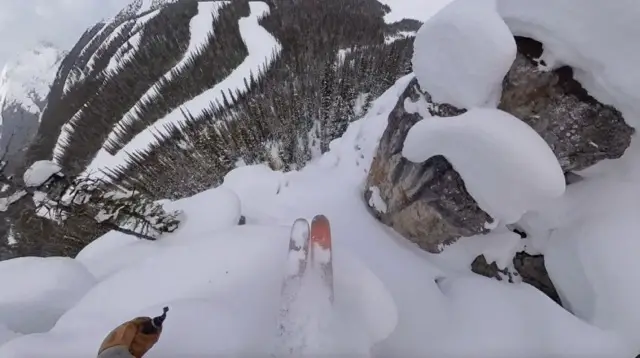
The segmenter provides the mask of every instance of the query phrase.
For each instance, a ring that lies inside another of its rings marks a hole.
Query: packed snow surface
[[[165,132],[168,124],[178,125],[185,120],[183,112],[198,114],[213,103],[222,103],[222,93],[230,90],[235,93],[237,89],[242,93],[246,90],[244,79],[248,79],[251,74],[259,74],[272,62],[274,53],[281,51],[281,44],[265,29],[259,25],[258,20],[269,14],[269,6],[263,2],[250,2],[250,15],[239,20],[240,33],[248,50],[248,55],[242,63],[225,79],[213,87],[187,102],[164,117],[160,119],[133,138],[128,144],[115,155],[111,155],[104,149],[100,150],[85,172],[94,176],[103,176],[103,171],[125,165],[130,153],[147,149],[150,145],[157,143],[156,134]]]
[[[198,52],[208,41],[209,37],[213,35],[213,30],[212,26],[213,20],[217,17],[219,9],[225,2],[198,2],[198,14],[193,17],[190,23],[190,40],[187,51],[184,54],[180,62],[176,65],[164,75],[162,81],[159,81],[146,92],[138,101],[123,117],[114,129],[109,136],[108,141],[115,141],[117,138],[117,133],[126,125],[135,121],[141,107],[146,103],[150,102],[154,96],[158,95],[160,88],[163,81],[170,81],[188,62],[192,55]]]
[[[37,114],[41,112],[41,107],[49,92],[50,87],[54,80],[59,66],[64,54],[62,51],[48,44],[43,44],[36,48],[21,55],[4,65],[0,71],[0,111],[5,105],[17,104],[26,110],[32,113]],[[2,125],[2,116],[0,112],[0,125]]]
[[[416,35],[412,61],[413,69],[422,89],[428,92],[436,103],[447,103],[460,108],[487,107],[497,107],[502,90],[502,82],[516,57],[516,45],[512,34],[496,10],[495,0],[455,0],[426,21]]]
[[[537,208],[548,200],[561,196],[565,189],[565,181],[563,172],[553,152],[542,138],[527,124],[515,117],[498,109],[476,108],[455,117],[428,117],[418,122],[410,129],[405,141],[402,153],[404,157],[413,162],[422,162],[437,154],[446,157],[465,182],[466,188],[482,209],[494,218],[506,224],[515,223],[525,212]]]
[[[375,102],[365,118],[351,124],[343,137],[332,142],[330,151],[301,170],[288,173],[275,172],[263,165],[241,167],[229,172],[222,187],[168,205],[185,211],[183,225],[174,233],[157,241],[138,245],[127,259],[116,261],[138,242],[113,232],[101,238],[78,255],[78,260],[96,274],[98,283],[45,334],[20,336],[0,346],[0,357],[91,357],[108,332],[122,322],[140,315],[158,316],[165,305],[171,307],[160,342],[146,355],[151,358],[225,355],[238,356],[263,355],[278,347],[303,347],[305,351],[325,355],[475,357],[482,355],[496,357],[519,357],[632,356],[629,346],[616,334],[583,322],[528,285],[500,282],[468,273],[457,273],[437,265],[433,255],[424,253],[375,220],[368,212],[362,200],[363,182],[390,113],[412,77],[403,78]],[[327,309],[316,295],[310,295],[291,317],[304,329],[301,335],[278,335],[276,324],[281,303],[280,291],[287,264],[288,235],[294,220],[300,217],[310,218],[319,213],[326,214],[332,225],[335,287],[335,304]],[[323,330],[304,324],[308,320],[322,323]],[[235,224],[240,213],[247,217],[247,225]],[[23,273],[16,273],[11,280],[21,281]]]
[[[25,186],[30,187],[36,187],[40,186],[53,176],[61,172],[62,168],[57,164],[51,161],[45,160],[40,160],[42,161],[37,161],[28,168],[23,175],[23,179]]]

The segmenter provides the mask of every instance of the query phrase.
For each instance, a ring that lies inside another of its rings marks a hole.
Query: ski
[[[288,262],[285,283],[289,280],[295,277],[301,277],[304,273],[306,269],[308,258],[310,229],[308,221],[303,218],[299,218],[294,222],[290,232],[288,254]]]
[[[334,298],[334,292],[332,250],[332,239],[329,219],[323,215],[316,215],[312,220],[310,230],[310,249],[309,260],[313,266],[320,274],[327,290],[329,302],[333,302]]]

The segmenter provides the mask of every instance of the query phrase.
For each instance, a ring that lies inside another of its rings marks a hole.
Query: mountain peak
[[[46,42],[41,42],[34,48],[19,55],[5,64],[0,72],[0,109],[13,104],[19,105],[31,113],[39,113],[41,109],[38,105],[45,100],[51,84],[55,78],[58,67],[65,54],[63,51]]]

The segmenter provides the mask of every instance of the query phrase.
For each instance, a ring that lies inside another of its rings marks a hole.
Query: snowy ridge
[[[249,54],[243,62],[226,78],[212,88],[204,92],[157,121],[135,137],[122,149],[115,155],[110,155],[104,148],[100,150],[92,162],[83,173],[103,177],[105,170],[112,169],[125,164],[130,153],[145,149],[157,141],[153,134],[163,133],[168,124],[178,125],[185,120],[182,110],[192,113],[198,113],[212,104],[222,102],[222,93],[229,90],[245,92],[244,80],[249,78],[251,74],[259,75],[264,68],[268,67],[273,59],[273,55],[281,50],[281,46],[275,37],[257,23],[259,19],[268,15],[270,10],[268,5],[262,2],[250,2],[250,15],[239,20],[240,33],[248,49]]]
[[[180,62],[177,64],[162,77],[167,81],[171,80],[187,62],[192,54],[196,53],[202,46],[206,44],[209,37],[213,35],[212,22],[218,15],[218,9],[227,2],[199,2],[197,15],[193,17],[190,23],[190,30],[191,36],[188,48]],[[107,141],[114,141],[117,137],[117,132],[125,126],[135,120],[140,106],[149,101],[158,93],[162,80],[160,80],[145,93],[138,101],[123,117],[110,134]]]
[[[144,24],[159,13],[159,9],[135,20],[129,20],[132,21],[136,21],[139,28],[139,30],[130,40],[126,42],[110,60],[110,62],[103,72],[110,73],[113,71],[117,71],[119,66],[125,63],[128,58],[120,57],[118,53],[124,46],[131,46],[127,53],[132,55],[137,49],[140,39],[141,34],[144,29]],[[69,121],[62,126],[60,134],[56,142],[52,155],[53,160],[63,155],[65,150],[68,139],[73,131],[73,125],[82,114],[84,109],[87,104],[85,103],[74,115]],[[129,22],[125,22],[118,27],[105,43],[112,41],[117,37],[116,31]],[[95,54],[92,58],[95,62]]]
[[[57,73],[59,65],[66,53],[47,44],[44,44],[33,50],[20,55],[18,58],[4,65],[0,73],[0,110],[4,108],[8,105],[17,104],[26,110],[32,113],[37,114],[41,112],[38,102],[44,102]],[[0,126],[2,123],[2,118],[0,113]]]

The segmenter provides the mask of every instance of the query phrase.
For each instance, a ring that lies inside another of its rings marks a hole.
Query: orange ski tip
[[[325,249],[330,249],[332,245],[330,224],[328,219],[322,215],[318,215],[313,218],[311,225],[311,234],[310,241],[317,244],[321,247]]]

